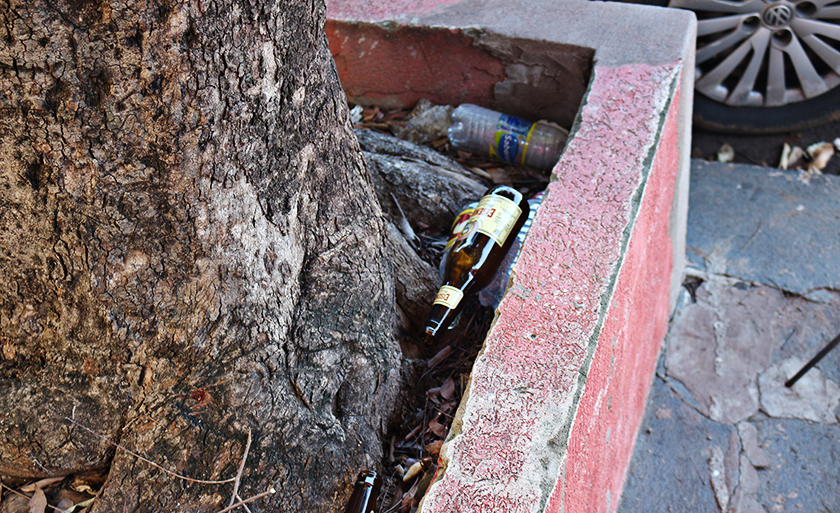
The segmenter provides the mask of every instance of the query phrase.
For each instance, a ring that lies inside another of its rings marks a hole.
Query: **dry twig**
[[[244,500],[242,500],[224,509],[217,512],[218,513],[226,513],[246,504],[252,502],[269,495],[276,493],[276,491],[273,487],[265,492],[256,495]]]
[[[195,479],[175,473],[150,460],[147,459],[121,445],[116,443],[70,418],[65,416],[65,419],[97,437],[135,457],[172,476],[191,482],[203,484],[223,484],[236,481],[236,478],[232,478],[224,480],[203,480]]]
[[[252,439],[252,433],[250,427],[248,429],[248,435],[244,452],[234,483],[234,487],[229,506],[230,508],[235,503],[238,496],[238,491],[240,483],[241,478],[244,471],[245,465],[249,451]]]
[[[65,417],[65,419],[95,436],[162,471],[174,477],[195,483],[206,484],[223,484],[233,482],[234,486],[230,505],[216,513],[226,513],[242,506],[248,512],[250,512],[247,504],[277,492],[273,487],[265,492],[255,495],[246,499],[242,499],[238,494],[238,490],[249,452],[252,439],[252,433],[249,427],[246,444],[236,477],[224,480],[203,480],[195,479],[175,473],[148,459],[143,457],[119,444],[116,443],[70,418]],[[15,493],[26,496],[15,491]]]

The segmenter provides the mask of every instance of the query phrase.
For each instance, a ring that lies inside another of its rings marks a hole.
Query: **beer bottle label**
[[[503,245],[522,212],[519,206],[510,199],[494,195],[487,195],[480,200],[470,221],[475,223],[475,230],[488,236],[496,242],[499,246]],[[472,230],[463,230],[467,232]]]
[[[454,309],[460,302],[463,297],[463,292],[457,288],[446,285],[443,285],[439,291],[435,299],[434,304],[440,304],[450,309]]]
[[[459,238],[459,235],[473,214],[477,203],[471,203],[464,208],[454,221],[450,230],[450,234],[444,250],[448,250]]]

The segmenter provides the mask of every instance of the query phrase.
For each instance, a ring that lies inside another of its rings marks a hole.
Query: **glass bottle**
[[[345,507],[344,513],[373,513],[383,481],[376,471],[361,471],[357,478],[353,492]]]
[[[510,186],[500,185],[487,190],[469,220],[464,226],[447,256],[443,286],[439,290],[421,334],[424,344],[435,345],[464,307],[466,297],[478,292],[489,283],[528,217],[530,206],[523,194]]]

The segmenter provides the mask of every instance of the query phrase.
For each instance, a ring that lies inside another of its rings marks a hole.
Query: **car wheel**
[[[840,4],[835,0],[671,0],[669,6],[694,11],[698,19],[695,83],[695,124],[717,131],[736,133],[778,133],[799,130],[840,118]]]

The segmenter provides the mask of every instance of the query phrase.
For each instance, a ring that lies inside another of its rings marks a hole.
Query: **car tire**
[[[711,99],[696,91],[694,97],[693,122],[695,126],[717,133],[752,135],[769,135],[796,132],[822,125],[840,119],[840,88],[836,88],[815,98],[781,107],[732,107]]]

